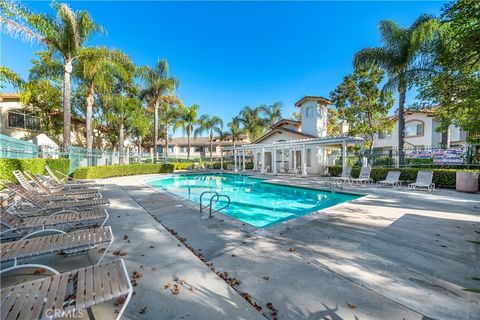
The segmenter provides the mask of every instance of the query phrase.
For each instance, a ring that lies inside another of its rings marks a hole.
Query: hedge
[[[416,180],[417,174],[418,171],[425,170],[425,168],[383,168],[380,167],[376,168],[372,168],[371,177],[375,182],[386,178],[388,171],[401,171],[400,180],[408,182],[412,182]],[[435,183],[436,187],[449,188],[455,188],[456,184],[456,171],[476,171],[474,170],[466,170],[444,169],[427,169],[433,171],[433,183]],[[342,171],[342,166],[330,166],[329,169],[329,173],[334,176],[340,176]],[[358,177],[360,171],[360,167],[352,167],[352,177]]]
[[[75,170],[74,175],[74,179],[96,179],[122,176],[139,175],[145,174],[168,173],[173,173],[175,165],[173,164],[130,164],[128,165],[120,165],[98,166],[80,167]]]
[[[29,171],[35,174],[45,174],[45,165],[48,165],[54,172],[59,171],[65,174],[68,174],[70,166],[70,159],[45,159],[41,158],[23,159],[8,159],[4,158],[0,160],[0,179],[5,180],[16,182],[16,178],[12,175],[14,170]]]

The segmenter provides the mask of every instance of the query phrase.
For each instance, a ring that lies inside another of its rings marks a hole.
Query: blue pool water
[[[215,191],[229,196],[231,200],[230,206],[220,212],[257,227],[264,227],[287,220],[295,218],[351,200],[359,198],[359,195],[339,193],[265,183],[262,179],[230,174],[184,174],[167,177],[150,179],[146,181],[150,185],[167,191],[199,204],[201,193],[205,191]],[[220,208],[226,203],[221,199],[213,208]],[[204,197],[204,203],[210,198],[208,195]]]

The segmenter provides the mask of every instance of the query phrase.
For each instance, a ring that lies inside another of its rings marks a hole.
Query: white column
[[[246,168],[245,157],[245,150],[246,149],[242,148],[242,159],[243,163],[242,172],[246,172]]]
[[[297,169],[296,158],[296,149],[294,146],[293,151],[293,156],[292,160],[293,166],[293,170],[295,173]]]
[[[342,143],[342,168],[345,168],[347,164],[347,152],[346,143],[344,140]]]
[[[258,165],[257,167],[258,159],[257,150],[255,149],[253,149],[253,157],[254,165],[253,163],[254,167],[253,170],[256,171],[258,170]]]
[[[272,172],[273,174],[277,174],[277,151],[275,147],[273,147],[272,156]]]
[[[264,174],[265,174],[266,170],[265,163],[265,149],[266,148],[262,147],[261,160],[261,173]]]
[[[223,172],[224,168],[224,164],[223,151],[223,147],[221,150],[221,169]]]
[[[238,172],[237,161],[237,152],[236,147],[233,151],[234,163],[234,172]]]
[[[307,171],[306,152],[306,146],[304,143],[302,146],[301,159],[302,157],[302,171],[301,175],[304,177],[308,176],[307,175]]]
[[[285,174],[285,160],[284,162],[285,158],[284,160],[285,156],[284,157],[285,153],[285,148],[282,148],[282,169]]]

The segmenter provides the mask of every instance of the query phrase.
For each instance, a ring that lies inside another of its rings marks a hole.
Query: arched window
[[[308,118],[312,117],[313,113],[313,110],[311,106],[310,106],[306,108],[306,117]]]
[[[412,137],[423,136],[424,134],[424,122],[419,120],[412,120],[405,123],[405,137]]]

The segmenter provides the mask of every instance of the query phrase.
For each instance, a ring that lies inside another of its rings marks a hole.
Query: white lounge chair
[[[408,185],[408,188],[412,189],[421,188],[426,188],[430,192],[434,190],[435,188],[435,184],[431,181],[433,181],[433,171],[418,171],[416,180],[415,182]]]
[[[340,182],[344,183],[349,181],[352,177],[351,176],[352,167],[348,166],[344,167],[343,166],[341,176],[337,177],[330,177],[330,179],[329,180],[333,182]]]
[[[44,319],[73,318],[83,310],[87,310],[90,317],[91,307],[109,301],[114,301],[121,297],[125,297],[124,302],[116,317],[117,320],[121,318],[124,311],[131,298],[133,290],[123,259],[119,259],[88,267],[18,284],[18,285],[2,288],[0,292],[1,302],[1,319]]]
[[[362,167],[358,178],[350,178],[349,181],[350,184],[357,183],[362,184],[360,185],[366,186],[367,183],[371,183],[373,181],[371,177],[370,178],[371,171],[371,167],[369,166],[365,167]]]
[[[27,259],[55,253],[69,253],[67,254],[82,252],[96,248],[99,246],[107,246],[96,264],[100,264],[114,240],[113,234],[109,226],[104,227],[84,229],[69,232],[53,229],[40,230],[30,233],[19,240],[0,243],[1,254],[0,261],[2,265],[13,262],[13,266],[1,269],[0,273],[4,274],[13,270],[32,268],[42,268],[48,270],[54,274],[58,274],[58,271],[49,266],[37,264],[21,263]],[[48,235],[40,236],[43,233],[48,233]]]
[[[385,180],[378,181],[377,183],[377,187],[382,186],[391,186],[394,188],[399,187],[402,183],[403,182],[399,180],[401,172],[397,171],[389,171]]]

